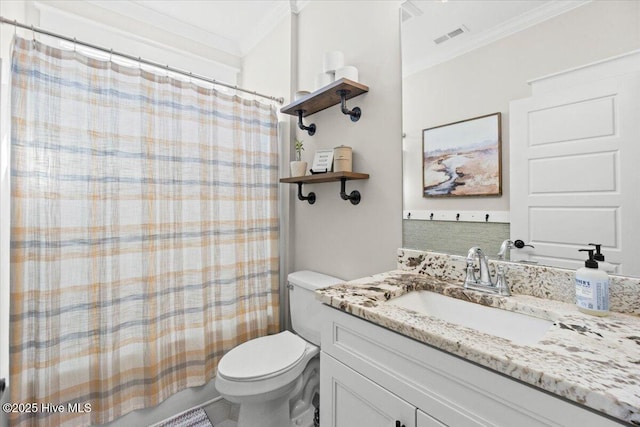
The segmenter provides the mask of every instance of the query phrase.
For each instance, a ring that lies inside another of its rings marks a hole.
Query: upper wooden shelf
[[[328,172],[325,173],[295,177],[283,178],[279,179],[281,183],[297,183],[306,184],[321,183],[339,181],[343,179],[348,180],[354,180],[369,179],[369,174],[350,172]]]
[[[308,116],[332,106],[341,103],[341,97],[338,91],[343,90],[350,91],[346,96],[347,100],[362,94],[368,92],[369,88],[363,84],[344,78],[342,78],[303,97],[288,105],[281,108],[281,113],[297,116],[299,110],[303,110],[303,117]]]

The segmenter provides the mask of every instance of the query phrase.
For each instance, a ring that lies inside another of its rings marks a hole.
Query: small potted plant
[[[295,143],[296,160],[290,162],[291,176],[293,177],[302,176],[306,175],[307,166],[307,162],[301,160],[301,153],[304,149],[303,145],[303,141],[296,138]]]

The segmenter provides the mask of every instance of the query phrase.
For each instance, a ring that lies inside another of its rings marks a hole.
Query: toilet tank
[[[295,332],[303,338],[312,343],[318,346],[320,345],[320,308],[323,304],[315,297],[315,290],[345,282],[343,280],[317,272],[305,270],[288,274],[289,303],[292,327]]]

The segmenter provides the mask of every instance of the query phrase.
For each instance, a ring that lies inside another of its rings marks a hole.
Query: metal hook
[[[14,19],[14,36],[17,36],[17,21],[18,20]]]
[[[77,45],[77,41],[75,37],[74,38],[74,54],[76,51]]]
[[[35,49],[36,43],[35,34],[34,27],[35,26],[31,25],[32,35],[32,40],[33,46]]]
[[[113,52],[113,48],[111,48],[110,51],[109,62],[112,62]]]
[[[141,68],[142,61],[141,63],[141,58],[139,55],[138,60],[139,70],[143,70]]]

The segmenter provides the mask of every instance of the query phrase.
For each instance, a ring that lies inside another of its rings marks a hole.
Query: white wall
[[[316,123],[317,131],[313,137],[298,131],[298,137],[304,141],[303,159],[311,163],[316,149],[332,148],[342,144],[353,147],[353,169],[357,172],[370,173],[370,180],[347,182],[346,191],[359,190],[362,196],[360,204],[355,206],[341,199],[339,182],[303,186],[304,193],[315,191],[317,202],[313,205],[295,199],[296,185],[290,185],[290,194],[293,206],[293,216],[290,227],[293,243],[292,264],[294,270],[311,269],[346,279],[351,279],[395,268],[395,251],[401,244],[402,187],[401,174],[401,76],[399,2],[387,1],[315,1],[310,3],[299,13],[298,32],[298,90],[314,90],[315,75],[322,72],[323,53],[335,49],[344,52],[345,63],[358,67],[361,82],[370,88],[369,92],[346,102],[349,109],[358,106],[362,109],[362,118],[355,123],[341,113],[339,104],[306,118],[305,122]]]
[[[404,210],[509,210],[509,177],[512,172],[509,167],[509,101],[530,96],[528,80],[632,50],[640,48],[640,2],[608,0],[592,2],[447,62],[406,77],[403,84],[404,131],[407,135],[404,142]],[[502,126],[503,196],[499,198],[433,199],[422,197],[422,133],[422,129],[495,112],[502,112]]]
[[[262,93],[284,98],[284,104],[289,103],[292,90],[292,50],[293,46],[292,29],[297,19],[295,15],[289,14],[263,39],[243,58],[242,64],[241,85],[255,90]],[[288,299],[286,293],[286,276],[289,269],[289,231],[290,205],[287,188],[282,184],[279,189],[280,203],[280,286],[280,313],[281,327],[285,330],[288,326]],[[290,131],[288,117],[279,113],[280,169],[279,176],[288,176],[290,148]],[[274,103],[279,111],[282,104]]]
[[[285,103],[289,102],[290,85],[291,77],[290,71],[291,55],[291,21],[292,17],[288,15],[281,20],[268,35],[264,38],[242,58],[242,71],[239,84],[262,93],[285,98]],[[282,105],[278,104],[278,109]]]

